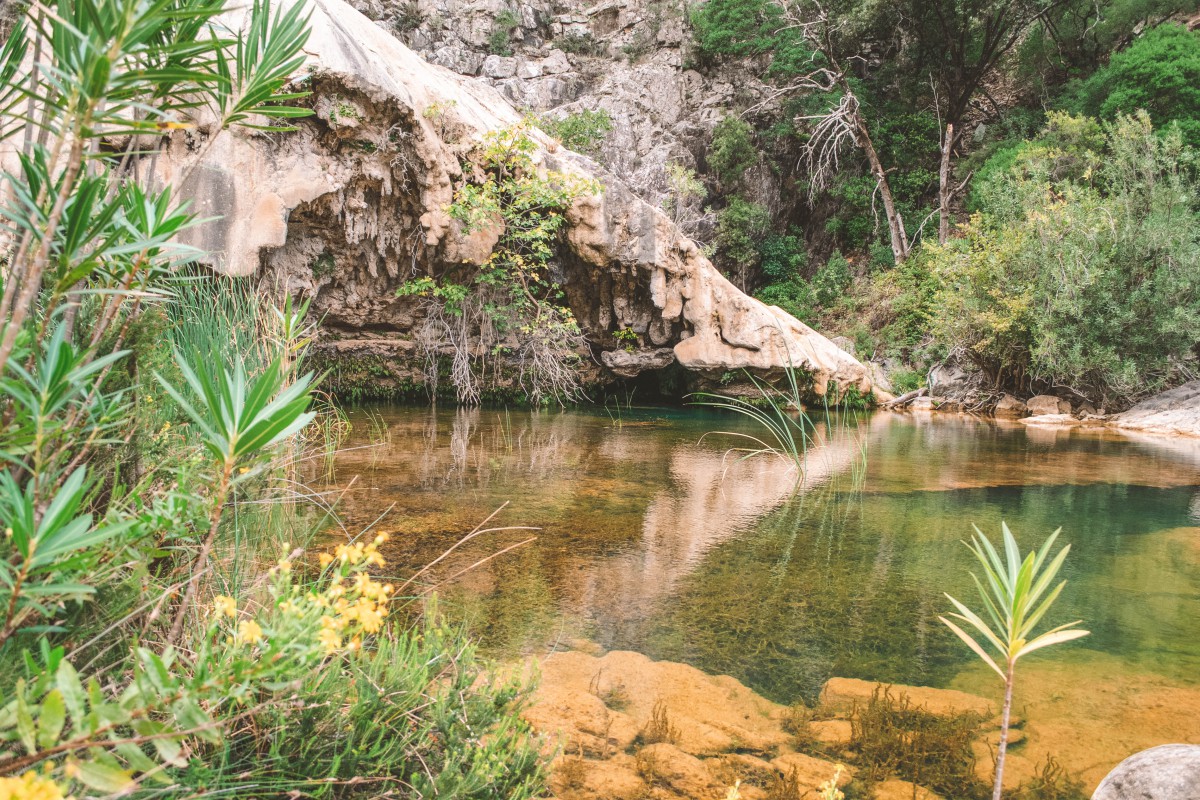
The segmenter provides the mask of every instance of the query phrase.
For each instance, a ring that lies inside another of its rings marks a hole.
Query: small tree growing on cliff
[[[1051,549],[1061,529],[1056,530],[1035,554],[1032,550],[1022,559],[1016,542],[1007,525],[1002,522],[1004,559],[977,527],[968,547],[983,567],[984,581],[971,572],[990,624],[952,596],[946,595],[958,612],[949,616],[974,628],[1000,655],[1001,666],[976,639],[945,617],[938,617],[1004,680],[1005,690],[992,800],[1000,800],[1009,727],[1016,662],[1019,658],[1041,648],[1086,636],[1089,632],[1074,627],[1079,621],[1063,624],[1034,637],[1033,630],[1049,610],[1066,584],[1065,580],[1050,588],[1070,549],[1070,545],[1065,546],[1047,563]]]
[[[469,233],[498,226],[501,234],[487,261],[463,284],[424,276],[406,282],[397,291],[398,296],[421,297],[428,320],[421,340],[430,366],[426,377],[432,385],[437,379],[437,360],[445,349],[453,351],[450,376],[460,403],[478,403],[481,399],[482,382],[490,370],[494,382],[499,379],[498,356],[507,355],[514,369],[517,387],[532,405],[542,405],[554,400],[563,403],[579,400],[580,390],[576,367],[585,342],[556,275],[556,248],[566,222],[565,213],[579,196],[599,191],[599,184],[572,175],[540,169],[534,159],[538,145],[529,135],[527,122],[485,134],[474,151],[483,175],[458,187],[448,212]]]

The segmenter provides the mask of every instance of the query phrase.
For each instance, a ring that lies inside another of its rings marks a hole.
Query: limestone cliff
[[[314,114],[291,133],[228,134],[211,140],[204,128],[175,135],[158,165],[164,180],[177,179],[198,156],[202,161],[182,188],[202,216],[218,217],[195,231],[195,242],[216,255],[216,267],[232,274],[260,273],[292,292],[310,297],[328,335],[323,347],[340,355],[370,354],[397,369],[417,367],[412,333],[421,311],[411,298],[396,298],[397,286],[416,276],[441,274],[484,261],[496,239],[485,231],[466,233],[445,213],[457,186],[474,171],[472,148],[485,132],[515,124],[521,116],[494,88],[425,61],[341,0],[311,0],[313,34],[306,48],[307,64],[296,82],[311,90]],[[711,376],[740,368],[767,370],[793,366],[811,371],[815,393],[824,393],[830,381],[865,392],[871,389],[869,374],[858,361],[788,314],[744,295],[714,269],[697,246],[660,210],[640,199],[613,175],[534,130],[539,168],[600,180],[603,192],[578,200],[570,211],[556,276],[591,346],[594,377],[634,375],[674,363]],[[612,333],[626,327],[639,335],[636,353],[619,349]]]

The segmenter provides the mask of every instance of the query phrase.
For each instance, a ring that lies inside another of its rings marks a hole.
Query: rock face
[[[170,140],[159,167],[165,180],[177,179],[201,150],[204,160],[182,189],[201,216],[222,215],[194,232],[193,243],[217,254],[216,267],[236,276],[260,272],[284,289],[307,295],[330,335],[323,346],[343,360],[363,353],[411,364],[422,311],[415,298],[396,298],[396,288],[411,277],[458,275],[487,259],[498,233],[466,233],[446,212],[457,187],[475,171],[473,148],[485,133],[518,123],[520,116],[494,88],[428,63],[341,0],[314,0],[303,82],[312,90],[315,114],[288,135],[226,134],[205,151],[208,130],[182,132]],[[626,377],[665,365],[664,348],[686,369],[712,374],[744,368],[767,370],[795,367],[812,372],[814,393],[824,394],[830,383],[870,391],[870,374],[856,359],[781,310],[747,297],[712,267],[699,248],[660,210],[642,200],[617,178],[534,129],[538,168],[600,181],[602,192],[579,199],[569,213],[557,278],[589,342],[599,351],[617,351],[616,330],[637,332],[640,352],[600,359],[612,372]],[[532,66],[501,58],[486,63],[498,80],[509,71],[548,74],[561,67],[561,55]]]
[[[1200,745],[1167,744],[1137,753],[1118,764],[1101,783],[1092,795],[1092,800],[1200,800]]]
[[[1200,381],[1193,381],[1148,399],[1109,420],[1110,424],[1120,428],[1139,431],[1177,435],[1200,436]]]

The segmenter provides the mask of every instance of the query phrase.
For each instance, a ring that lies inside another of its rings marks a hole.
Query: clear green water
[[[830,675],[940,686],[978,674],[969,652],[935,619],[948,608],[943,591],[971,602],[970,553],[960,544],[975,523],[994,537],[1005,519],[1026,547],[1040,543],[1058,525],[1073,549],[1066,570],[1069,584],[1057,611],[1060,620],[1082,618],[1092,633],[1067,660],[1100,653],[1127,672],[1174,688],[1200,686],[1200,442],[1129,440],[1112,434],[1034,431],[972,419],[879,414],[822,423],[801,491],[793,495],[785,464],[765,458],[742,464],[725,454],[731,438],[704,434],[715,429],[753,431],[735,419],[697,411],[649,410],[531,414],[376,407],[352,411],[353,433],[325,481],[345,490],[339,506],[346,529],[352,533],[382,517],[377,527],[394,533],[387,556],[400,577],[433,559],[507,502],[490,525],[534,526],[538,531],[509,530],[478,534],[422,576],[424,587],[437,586],[443,612],[468,621],[490,649],[504,656],[544,652],[578,637],[731,675],[778,702],[811,699]],[[538,539],[446,579],[531,534]]]

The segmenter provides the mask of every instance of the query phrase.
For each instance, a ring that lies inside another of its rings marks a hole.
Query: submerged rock
[[[823,710],[848,712],[855,704],[865,706],[880,687],[889,691],[894,698],[907,697],[913,707],[918,707],[930,714],[944,716],[968,713],[991,718],[996,712],[996,705],[991,701],[977,695],[955,690],[884,684],[850,678],[832,678],[825,684],[820,696],[820,705]]]
[[[427,316],[418,297],[397,298],[396,289],[413,276],[463,278],[487,258],[496,241],[497,231],[467,231],[447,213],[457,187],[479,171],[475,146],[486,133],[517,124],[522,117],[495,88],[428,63],[342,0],[311,0],[312,32],[297,80],[313,93],[315,116],[297,121],[298,131],[284,134],[236,133],[215,138],[212,148],[203,145],[216,132],[201,125],[170,137],[157,166],[162,180],[175,181],[192,174],[180,189],[201,217],[217,217],[191,231],[191,242],[214,254],[214,267],[234,275],[262,274],[282,288],[311,297],[313,316],[324,319],[328,337],[357,341],[370,331],[375,357],[394,341],[391,360],[406,363],[420,360],[410,352]],[[872,387],[870,372],[852,356],[786,312],[745,295],[726,279],[661,210],[646,203],[614,176],[533,128],[538,168],[599,182],[602,192],[581,197],[568,212],[563,244],[556,255],[567,303],[595,349],[617,351],[613,331],[632,330],[647,355],[610,357],[613,372],[625,377],[662,366],[668,353],[686,369],[714,374],[744,368],[768,371],[794,367],[811,372],[814,394],[824,394],[830,382],[865,393]],[[480,66],[488,74],[505,75],[520,68],[515,59],[491,57]],[[339,361],[356,356],[353,346],[336,348]],[[581,368],[595,371],[592,357],[584,356]]]
[[[1092,795],[1092,800],[1200,800],[1200,745],[1168,744],[1146,750],[1129,757],[1116,766],[1100,784]]]

